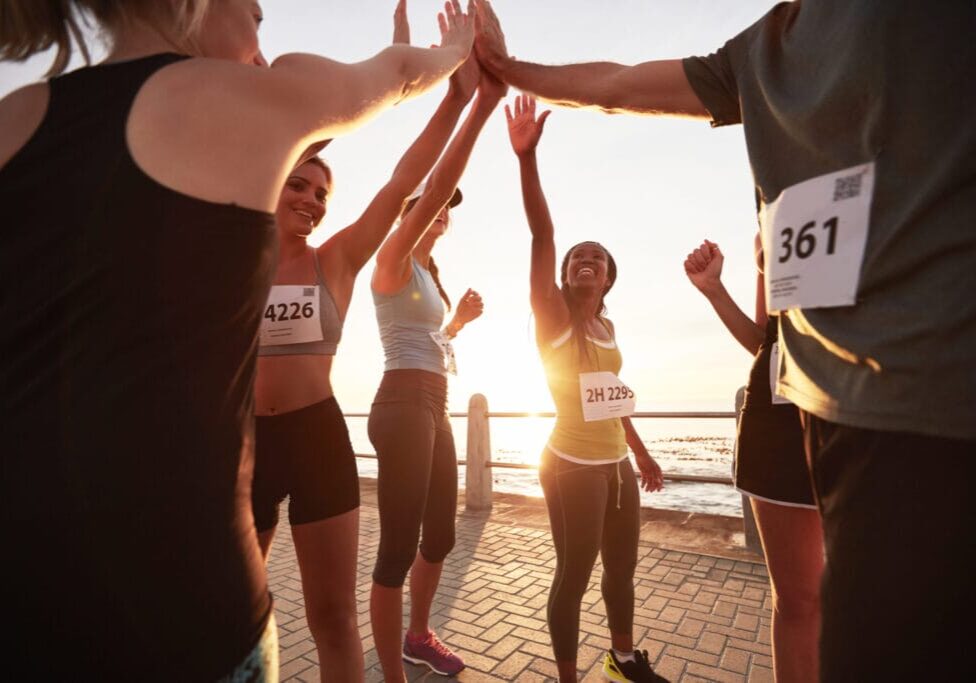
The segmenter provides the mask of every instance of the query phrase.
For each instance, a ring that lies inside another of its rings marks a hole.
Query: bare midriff
[[[327,355],[294,355],[292,356],[270,356],[258,357],[257,374],[255,385],[255,414],[259,416],[268,416],[291,412],[325,400],[334,396],[330,381],[330,374],[333,356]]]

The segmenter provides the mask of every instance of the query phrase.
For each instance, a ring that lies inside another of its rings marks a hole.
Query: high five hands
[[[516,96],[514,103],[514,114],[508,104],[505,105],[505,114],[508,125],[509,135],[513,150],[517,156],[532,154],[535,150],[541,137],[545,122],[552,111],[546,110],[536,117],[536,99],[525,94]]]

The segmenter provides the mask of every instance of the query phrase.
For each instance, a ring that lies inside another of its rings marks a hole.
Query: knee
[[[454,547],[455,543],[455,537],[453,529],[438,534],[436,538],[429,538],[424,537],[420,546],[420,551],[424,559],[431,564],[437,564],[443,562]]]
[[[389,588],[397,588],[402,587],[411,566],[416,556],[416,546],[402,545],[396,548],[384,548],[382,541],[373,573],[373,582]]]
[[[359,638],[356,606],[354,600],[336,600],[315,606],[307,605],[307,617],[309,628],[317,645],[326,647],[344,644],[351,639],[355,640]]]

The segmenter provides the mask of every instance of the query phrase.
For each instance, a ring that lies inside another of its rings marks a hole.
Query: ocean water
[[[658,462],[666,474],[674,473],[730,477],[735,431],[733,418],[634,418],[634,423],[650,453]],[[649,507],[734,516],[742,516],[741,496],[731,485],[665,481],[665,490],[654,493],[641,492],[642,506]],[[490,433],[493,461],[536,464],[552,427],[553,419],[540,417],[494,418],[490,419]],[[542,497],[536,471],[493,468],[494,491]],[[347,417],[353,447],[356,453],[374,453],[367,434],[367,418]],[[465,418],[451,418],[459,459],[465,459],[467,434]],[[376,477],[376,460],[358,459],[360,476]],[[459,486],[464,487],[465,472],[463,465],[459,470]]]

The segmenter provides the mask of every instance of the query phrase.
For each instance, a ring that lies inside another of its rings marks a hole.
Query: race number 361
[[[873,193],[875,164],[871,162],[813,178],[786,188],[775,201],[763,206],[760,217],[765,264],[765,292],[768,312],[776,312],[798,307],[815,308],[854,305],[868,231]]]
[[[579,375],[583,420],[587,422],[630,416],[634,411],[635,407],[635,393],[621,381],[614,373],[606,371],[583,373]]]

